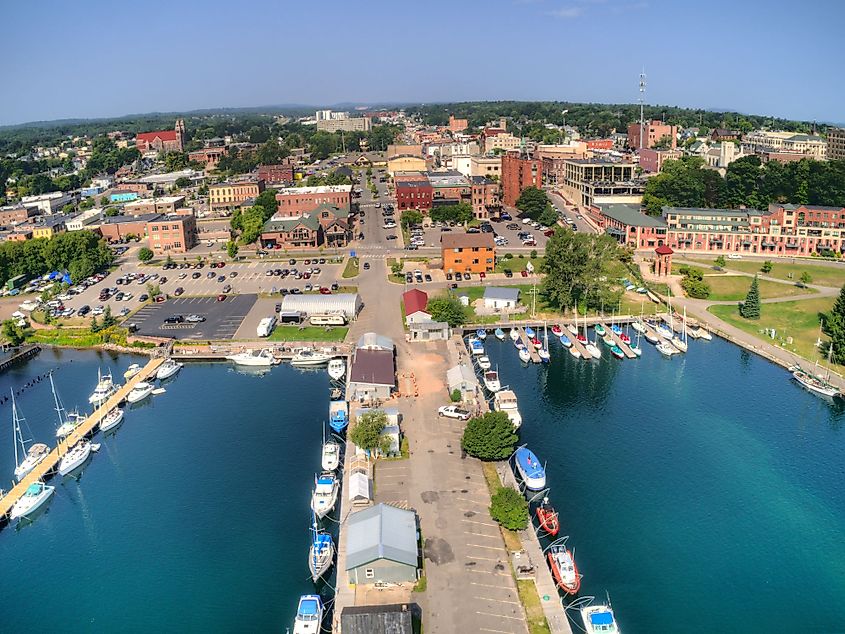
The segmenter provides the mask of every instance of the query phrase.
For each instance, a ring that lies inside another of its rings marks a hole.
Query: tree
[[[767,260],[762,264],[760,269],[762,273],[766,274],[770,273],[773,267],[773,265],[771,261]]]
[[[812,283],[812,277],[807,271],[803,271],[801,275],[799,279],[800,279],[800,282],[806,285]]]
[[[3,320],[2,327],[2,336],[13,346],[17,346],[24,342],[25,336],[25,331],[23,327],[17,325],[16,320],[12,319]]]
[[[491,518],[506,529],[517,531],[526,528],[530,519],[528,503],[524,496],[513,488],[500,486],[491,498],[491,505],[489,509]]]
[[[238,256],[239,248],[236,242],[230,239],[227,243],[226,248],[228,256],[232,259],[234,259]]]
[[[462,449],[470,455],[485,461],[505,460],[511,456],[518,440],[513,424],[505,412],[495,411],[486,413],[481,416],[470,419],[465,427],[461,442]]]
[[[409,226],[418,225],[422,223],[423,219],[423,214],[416,210],[406,210],[401,213],[400,222],[404,228],[408,228]]]
[[[385,454],[389,447],[389,439],[385,438],[382,433],[387,423],[387,417],[384,411],[378,410],[369,411],[358,417],[355,425],[349,433],[349,437],[356,446],[368,452],[379,451]]]
[[[714,263],[715,265],[721,267],[725,267],[726,265],[726,261],[725,256],[721,255],[716,258],[715,257]]]
[[[831,355],[831,359],[834,363],[841,364],[845,363],[845,285],[843,285],[839,295],[830,311],[824,315],[822,322],[822,330],[830,339],[829,346],[834,347]],[[4,323],[4,335],[5,333],[5,322]]]
[[[450,393],[450,400],[453,402],[460,402],[462,399],[462,393],[460,389],[456,388]]]
[[[465,308],[457,298],[453,297],[432,298],[428,303],[427,308],[434,321],[447,322],[451,327],[455,327],[466,322],[467,316]]]
[[[535,187],[531,186],[524,189],[517,200],[515,205],[523,215],[532,219],[538,222],[543,213],[552,208],[548,197],[544,191]],[[547,225],[552,223],[543,223]]]
[[[100,331],[102,327],[98,321],[96,315],[93,315],[91,319],[90,328],[90,333],[96,333]]]
[[[191,180],[187,177],[183,177],[176,178],[175,185],[180,188],[185,188],[191,186]]]
[[[688,297],[700,299],[706,299],[710,294],[710,287],[704,280],[703,272],[699,269],[693,267],[681,266],[679,270],[683,276],[681,285]]]
[[[152,299],[161,294],[161,289],[159,284],[150,282],[146,284],[146,289],[150,299]]]
[[[551,227],[557,223],[559,217],[557,212],[550,206],[544,210],[539,217],[538,222],[543,225]]]
[[[757,277],[755,274],[744,302],[740,303],[739,308],[739,312],[742,317],[746,319],[759,319],[760,315],[760,297]]]
[[[151,260],[154,256],[153,251],[147,247],[142,247],[138,253],[138,259],[142,262],[147,262]]]

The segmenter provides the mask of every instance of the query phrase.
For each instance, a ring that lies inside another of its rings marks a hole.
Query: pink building
[[[682,153],[679,149],[657,150],[645,148],[638,151],[639,159],[639,165],[645,172],[658,173],[662,170],[663,165],[666,160],[673,160],[681,158]]]
[[[671,141],[670,148],[675,148],[677,144],[677,126],[669,125],[665,124],[658,120],[654,120],[645,124],[642,128],[642,137],[641,134],[641,127],[639,123],[630,124],[628,127],[628,144],[630,148],[635,149],[642,147],[645,148],[651,148],[664,137],[669,137]]]

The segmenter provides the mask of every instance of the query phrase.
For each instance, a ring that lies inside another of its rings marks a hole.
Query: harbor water
[[[165,382],[166,393],[129,408],[116,434],[95,437],[102,446],[78,479],[55,477],[49,482],[57,488],[47,510],[29,525],[5,527],[0,533],[0,631],[79,631],[124,632],[175,631],[284,632],[292,623],[299,594],[314,593],[307,566],[310,518],[309,503],[314,473],[320,469],[321,425],[327,416],[329,380],[324,370],[303,372],[283,364],[266,373],[237,372],[228,364],[188,364],[175,378]],[[37,441],[55,445],[56,414],[46,373],[55,369],[54,380],[66,408],[88,408],[87,399],[97,382],[97,369],[110,369],[118,382],[129,365],[146,359],[102,353],[48,350],[0,375],[0,396],[18,390],[17,402]],[[8,401],[0,405],[0,488],[10,488],[14,465],[11,407]]]
[[[690,342],[688,354],[666,359],[643,340],[642,359],[618,361],[604,347],[601,361],[576,360],[554,340],[550,365],[522,365],[511,342],[498,342],[489,336],[485,347],[503,382],[516,392],[523,421],[519,436],[546,464],[550,499],[561,515],[561,535],[569,535],[583,579],[581,593],[604,601],[608,592],[623,633],[646,632],[845,632],[845,434],[843,409],[799,388],[785,370],[722,340]]]

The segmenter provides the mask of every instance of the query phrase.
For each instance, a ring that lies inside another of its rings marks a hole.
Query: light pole
[[[562,111],[563,118],[562,137],[562,144],[564,140],[565,142],[566,134],[566,126],[565,117],[568,112],[568,109],[566,109]]]

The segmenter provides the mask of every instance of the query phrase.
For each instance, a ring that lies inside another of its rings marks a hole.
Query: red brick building
[[[165,152],[179,152],[183,151],[185,140],[185,128],[183,119],[177,119],[174,130],[157,131],[144,133],[139,133],[136,137],[136,147],[142,154],[150,151]]]
[[[491,215],[498,215],[501,209],[501,200],[499,184],[482,176],[470,177],[471,185],[471,202],[476,219],[489,219]]]
[[[149,248],[158,256],[170,254],[184,254],[197,244],[197,226],[195,217],[192,210],[184,209],[148,222],[146,228]]]
[[[396,207],[399,212],[413,208],[427,214],[430,211],[432,206],[434,189],[426,177],[421,174],[413,175],[410,174],[406,175],[397,175],[394,182],[395,186]]]
[[[122,216],[104,217],[99,226],[99,231],[107,241],[112,242],[121,240],[128,237],[137,236],[143,238],[147,237],[146,231],[148,223],[160,219],[162,215],[153,213],[137,216]]]
[[[329,185],[325,186],[288,188],[278,190],[276,194],[276,200],[280,203],[274,218],[281,219],[301,216],[322,205],[329,205],[350,211],[352,202],[352,185]]]
[[[258,178],[264,181],[267,185],[288,184],[293,183],[293,168],[291,164],[278,164],[274,165],[258,165]]]
[[[501,177],[502,191],[502,200],[505,206],[513,207],[523,190],[530,186],[542,188],[542,161],[538,159],[526,158],[522,157],[518,151],[505,153],[502,157]]]
[[[613,150],[613,139],[592,139],[585,141],[588,149],[593,150],[599,149],[602,150]]]
[[[188,153],[188,160],[204,164],[206,170],[211,170],[215,168],[223,156],[225,156],[228,152],[227,148],[223,147],[208,147]]]
[[[646,123],[642,129],[642,139],[641,136],[641,127],[639,123],[630,124],[628,127],[628,144],[630,148],[635,149],[642,147],[647,148],[651,148],[659,141],[665,137],[669,137],[671,142],[670,147],[675,148],[677,144],[677,126],[665,124],[658,120],[654,120]]]
[[[449,119],[449,123],[448,128],[451,132],[455,133],[460,132],[464,130],[468,127],[468,119],[457,119],[452,115],[450,113]]]

